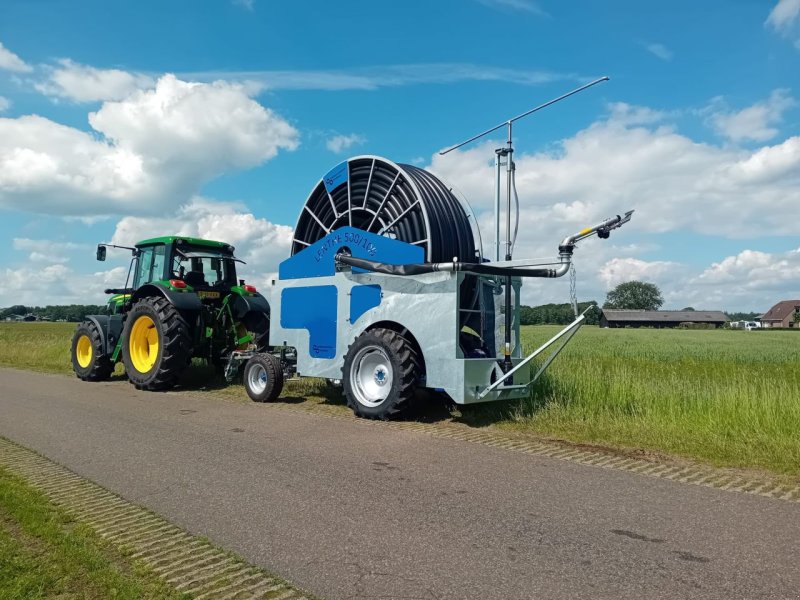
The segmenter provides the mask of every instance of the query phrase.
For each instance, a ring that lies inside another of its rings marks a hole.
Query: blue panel
[[[340,185],[347,182],[349,173],[348,162],[346,161],[341,163],[329,171],[323,178],[323,182],[327,191],[331,192]]]
[[[280,322],[282,327],[286,329],[306,329],[309,333],[309,353],[311,357],[328,359],[335,358],[336,351],[337,287],[330,285],[325,286],[313,286],[294,288],[287,288],[282,291],[281,300]]]
[[[335,274],[334,257],[340,248],[347,247],[354,257],[391,264],[415,264],[424,263],[424,248],[347,226],[333,231],[323,238],[279,264],[279,278],[283,280],[314,277],[331,276]],[[355,268],[353,272],[363,272]]]
[[[362,285],[351,288],[350,305],[350,315],[349,322],[352,324],[362,315],[369,310],[380,305],[381,301],[381,287],[378,285]]]

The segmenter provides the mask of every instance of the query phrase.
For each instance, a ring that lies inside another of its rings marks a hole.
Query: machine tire
[[[78,325],[71,343],[71,357],[73,369],[77,377],[84,381],[101,381],[109,379],[114,369],[114,365],[106,353],[101,333],[95,323],[89,319]]]
[[[284,382],[282,366],[279,359],[271,354],[259,353],[252,356],[245,365],[243,376],[244,387],[249,397],[256,402],[271,402],[277,399],[282,390]]]
[[[416,383],[421,369],[421,360],[413,345],[399,333],[389,329],[378,328],[362,333],[348,349],[344,361],[342,378],[347,404],[358,417],[385,420],[400,417],[411,408],[415,394]]]
[[[192,352],[192,340],[188,323],[178,310],[165,298],[157,296],[143,298],[134,305],[127,316],[123,336],[122,352],[126,373],[131,383],[139,389],[150,390],[161,390],[173,387],[190,363]]]

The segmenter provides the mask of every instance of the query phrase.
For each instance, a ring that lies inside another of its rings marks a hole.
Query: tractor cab
[[[238,287],[235,262],[242,262],[233,255],[234,247],[225,243],[194,238],[172,237],[162,237],[142,241],[136,244],[136,266],[133,279],[133,289],[137,290],[146,285],[155,285],[163,287],[173,292],[196,293],[201,300],[219,300]]]

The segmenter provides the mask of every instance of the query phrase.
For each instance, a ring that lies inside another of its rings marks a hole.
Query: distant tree
[[[606,301],[602,307],[609,308],[639,310],[657,310],[662,306],[664,301],[661,292],[657,286],[653,284],[639,281],[628,281],[630,282],[621,283],[608,293]]]
[[[568,303],[561,304],[549,304],[531,307],[529,306],[521,306],[520,313],[520,324],[525,325],[552,324],[563,325],[571,323],[575,318],[572,305]],[[586,315],[586,324],[595,325],[599,324],[599,311],[595,310],[591,310]],[[594,302],[581,302],[577,304],[580,314],[590,305],[597,304]]]
[[[697,310],[693,307],[689,306],[682,309],[682,311],[687,312],[693,312]]]
[[[44,307],[33,307],[30,311],[38,317],[55,321],[63,320],[67,321],[78,322],[84,320],[87,314],[104,314],[107,308],[103,305],[49,305]]]
[[[15,305],[0,311],[0,318],[3,318],[14,315],[23,316],[29,313],[28,308],[22,305]]]

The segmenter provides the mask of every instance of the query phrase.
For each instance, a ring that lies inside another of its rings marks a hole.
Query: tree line
[[[24,317],[28,315],[33,315],[39,320],[63,321],[78,322],[83,321],[87,315],[94,314],[104,314],[106,311],[106,305],[50,305],[43,307],[37,307],[20,305],[16,305],[0,310],[0,321],[10,317]]]

